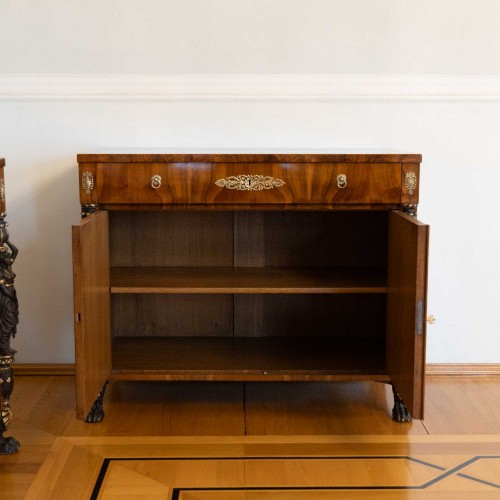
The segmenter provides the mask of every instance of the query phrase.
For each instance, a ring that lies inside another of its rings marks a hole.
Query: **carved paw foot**
[[[6,455],[13,454],[18,452],[20,448],[20,443],[13,437],[5,437],[7,438],[2,437],[0,440],[0,455]]]
[[[392,417],[394,421],[401,422],[411,422],[412,420],[411,414],[401,399],[394,385],[392,385],[392,389],[394,398],[394,406],[392,412]]]
[[[401,400],[397,402],[395,402],[392,412],[392,417],[394,421],[401,422],[411,422],[412,420],[410,413],[402,401]]]
[[[104,417],[104,411],[102,405],[98,406],[94,403],[93,407],[85,418],[86,423],[96,423],[102,421]]]
[[[102,421],[105,415],[103,405],[103,400],[106,387],[106,383],[100,392],[91,409],[87,416],[85,418],[86,423],[96,423]]]

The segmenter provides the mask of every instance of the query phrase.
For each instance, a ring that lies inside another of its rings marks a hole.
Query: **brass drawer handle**
[[[160,188],[162,180],[161,176],[159,175],[153,175],[151,178],[151,187],[154,189],[156,189]]]
[[[341,189],[342,189],[346,188],[347,184],[347,176],[344,174],[339,174],[337,177],[337,186]]]

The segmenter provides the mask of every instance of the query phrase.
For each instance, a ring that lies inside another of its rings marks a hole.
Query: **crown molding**
[[[175,75],[147,75],[131,74],[127,75],[55,74],[0,74],[0,100],[7,101],[98,100],[143,101],[218,101],[222,100],[241,101],[253,100],[276,101],[461,101],[500,101],[500,75],[323,75],[319,74],[303,75],[257,75],[205,74]]]

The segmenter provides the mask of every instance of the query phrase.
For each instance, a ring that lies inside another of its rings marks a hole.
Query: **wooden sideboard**
[[[394,396],[393,418],[400,422],[423,417],[428,228],[415,218],[418,203],[420,155],[387,153],[205,153],[133,152],[78,154],[82,222],[73,227],[76,365],[77,369],[77,416],[91,422],[102,420],[104,391],[107,381],[133,380],[248,381],[378,381],[392,384]]]
[[[21,444],[13,437],[3,437],[12,419],[12,413],[10,405],[10,400],[14,385],[14,376],[12,368],[16,351],[10,345],[11,340],[16,334],[19,315],[19,308],[16,290],[14,284],[15,275],[12,269],[12,265],[17,257],[18,249],[9,240],[8,224],[5,219],[6,213],[4,172],[5,160],[0,157],[0,402],[0,456],[18,452]]]

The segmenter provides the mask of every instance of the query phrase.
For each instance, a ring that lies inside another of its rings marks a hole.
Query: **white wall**
[[[22,315],[15,346],[19,363],[73,362],[71,245],[69,228],[79,217],[76,153],[106,148],[136,147],[197,148],[203,147],[274,148],[389,148],[423,154],[420,219],[431,224],[431,251],[429,281],[429,312],[437,317],[436,324],[428,328],[428,362],[500,363],[500,315],[496,314],[500,298],[500,233],[496,214],[500,151],[500,89],[493,77],[483,100],[478,75],[500,75],[500,3],[493,0],[420,1],[234,0],[121,1],[3,0],[0,5],[0,156],[6,157],[7,206],[12,241],[21,249],[14,268]],[[347,91],[310,92],[306,99],[298,92],[286,101],[258,92],[249,100],[242,94],[229,98],[226,89],[216,89],[213,95],[190,98],[164,90],[159,97],[148,89],[135,88],[133,97],[105,84],[109,74],[183,74],[254,74],[257,83],[270,74],[371,74],[375,83],[383,82],[382,91],[369,99],[347,96]],[[410,83],[406,93],[394,96],[387,74],[472,74],[469,90],[453,97],[454,75],[430,97]],[[104,78],[95,80],[106,92],[92,92],[83,76],[65,81],[63,74],[102,74]],[[45,76],[33,77],[24,88],[21,74],[53,75],[63,83],[52,92],[40,92],[48,86]]]
[[[1,71],[5,73],[326,73],[405,73],[488,74],[500,72],[498,49],[500,41],[500,3],[495,0],[164,0],[3,0],[0,4],[0,23],[3,42],[0,46]]]

